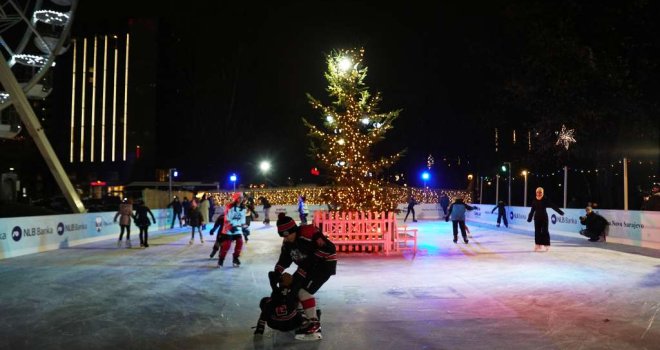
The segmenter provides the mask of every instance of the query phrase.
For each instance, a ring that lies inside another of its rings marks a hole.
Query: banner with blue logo
[[[97,212],[99,213],[76,214],[7,218],[0,218],[0,259],[63,248],[110,238],[117,238],[119,233],[119,224],[113,221],[116,212]],[[155,225],[150,226],[151,232],[168,228],[168,219],[170,215],[170,210],[160,209],[152,211],[157,220]],[[137,234],[140,230],[132,223],[131,231]]]

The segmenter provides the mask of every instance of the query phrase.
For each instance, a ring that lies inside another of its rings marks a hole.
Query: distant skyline
[[[306,92],[327,103],[325,55],[335,49],[365,47],[368,72],[366,83],[371,91],[383,93],[382,110],[403,109],[398,120],[375,151],[387,154],[406,148],[407,154],[389,173],[406,175],[408,185],[421,186],[420,174],[430,153],[436,160],[428,186],[463,188],[467,172],[493,177],[500,161],[514,161],[518,169],[524,167],[541,172],[567,165],[601,166],[626,154],[649,160],[658,159],[657,111],[660,94],[657,84],[659,39],[658,20],[652,16],[658,4],[606,2],[602,3],[566,0],[529,3],[525,1],[455,1],[428,5],[309,1],[255,6],[236,3],[192,3],[120,0],[110,3],[80,2],[74,23],[73,37],[126,32],[131,22],[153,23],[154,47],[135,47],[131,55],[148,54],[154,70],[153,87],[155,97],[132,110],[134,121],[151,108],[156,122],[152,130],[142,126],[153,137],[157,149],[144,151],[153,158],[153,168],[179,168],[184,179],[227,182],[230,173],[238,173],[245,183],[264,181],[257,164],[267,158],[274,164],[270,180],[283,186],[289,177],[302,182],[318,182],[309,169],[318,165],[307,155],[310,142],[301,119],[320,122],[321,116],[308,105]],[[576,142],[567,152],[555,146],[556,132],[563,124],[576,131]],[[68,91],[55,89],[54,95],[67,98]],[[532,136],[533,151],[527,150],[527,136]],[[63,80],[70,79],[66,72],[55,71]],[[153,175],[146,166],[142,181]],[[513,144],[513,131],[517,131],[517,143]],[[132,71],[136,78],[145,72]]]

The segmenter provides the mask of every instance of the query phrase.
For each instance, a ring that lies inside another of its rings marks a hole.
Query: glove
[[[265,322],[261,320],[260,319],[256,327],[252,327],[255,328],[254,335],[262,335],[264,334],[265,326]]]
[[[449,216],[445,216],[445,221],[448,222],[449,220]]]
[[[529,215],[527,219],[527,222],[531,222],[532,220],[532,215]]]
[[[268,274],[269,282],[271,287],[273,291],[276,291],[278,288],[278,286],[277,286],[281,277],[281,273],[280,273],[276,271],[269,271]]]

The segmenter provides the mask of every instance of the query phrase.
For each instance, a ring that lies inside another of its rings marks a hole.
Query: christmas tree
[[[321,111],[323,127],[318,127],[304,119],[302,120],[309,129],[309,135],[320,141],[318,145],[312,142],[312,153],[331,180],[331,185],[324,195],[324,199],[334,210],[357,211],[379,211],[394,210],[401,199],[399,191],[383,179],[383,171],[394,164],[401,157],[402,152],[389,156],[376,159],[371,153],[374,144],[384,139],[384,135],[392,126],[392,122],[398,117],[400,110],[382,113],[377,109],[381,99],[380,93],[370,94],[364,82],[368,69],[362,65],[364,50],[359,50],[341,50],[327,56],[328,71],[324,74],[329,84],[327,89],[332,100],[332,105],[326,106],[308,94],[308,98],[314,109]]]

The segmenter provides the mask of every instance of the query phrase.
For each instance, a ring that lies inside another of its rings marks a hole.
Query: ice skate
[[[295,338],[296,340],[307,341],[314,341],[322,339],[322,335],[320,329],[320,322],[316,319],[311,319],[306,326],[303,327],[296,331]]]
[[[233,260],[233,267],[240,267],[241,263],[239,259],[237,258],[239,257],[234,257]]]

